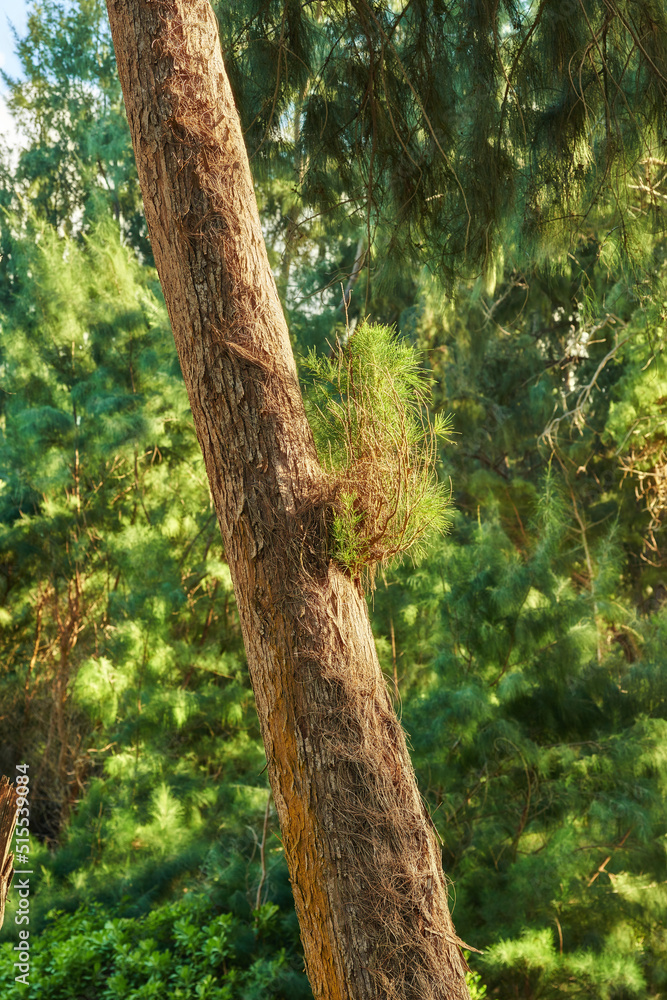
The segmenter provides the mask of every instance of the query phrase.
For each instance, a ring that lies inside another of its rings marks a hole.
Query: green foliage
[[[42,851],[43,898],[35,897],[36,912],[96,897],[115,905],[132,888],[140,911],[201,865],[212,839],[256,821],[266,805],[266,780],[259,778],[264,762],[228,567],[225,563],[183,385],[155,278],[119,241],[116,227],[106,222],[80,244],[36,226],[33,240],[18,244],[25,264],[22,286],[2,324],[3,387],[0,438],[0,695],[4,709],[0,725],[1,768],[11,774],[17,760],[29,763],[33,793],[30,831],[61,850],[55,855]]]
[[[424,348],[432,375],[435,415],[452,412],[457,441],[439,459],[456,487],[454,527],[416,566],[394,566],[372,596],[378,651],[411,737],[422,790],[441,835],[457,931],[483,952],[468,979],[473,997],[652,999],[667,993],[665,935],[667,553],[665,549],[665,262],[661,133],[664,128],[664,11],[654,4],[455,4],[427,2],[298,5],[245,1],[219,6],[226,58],[245,123],[269,253],[295,341],[311,353],[310,415],[323,462],[338,490],[330,528],[338,559],[355,573],[372,557],[366,462],[382,459],[378,507],[414,500],[415,480],[391,494],[410,463],[386,455],[434,455],[436,418],[424,416],[428,380],[409,342]],[[150,259],[103,5],[97,0],[36,2],[20,52],[27,79],[12,84],[10,104],[29,139],[16,168],[1,168],[0,367],[0,768],[11,774],[18,759],[31,763],[32,807],[31,988],[13,985],[11,947],[5,944],[0,969],[6,995],[307,997],[285,864],[263,771],[264,761],[233,595],[166,317]],[[360,323],[344,350],[320,356],[344,325],[340,282],[349,283],[352,319],[368,313],[399,329],[397,336]],[[408,262],[441,263],[441,277],[472,266],[484,274],[445,300],[439,283]],[[645,271],[625,274],[621,260],[641,256]],[[4,933],[15,933],[11,893]],[[548,253],[567,245],[564,264]],[[546,263],[525,260],[532,246]]]
[[[19,153],[16,174],[13,180],[13,207],[23,215],[25,208],[64,233],[87,232],[98,221],[112,214],[128,241],[150,260],[151,256],[140,198],[140,193],[113,50],[105,4],[100,0],[75,0],[65,3],[48,0],[32,0],[25,37],[17,40],[17,52],[23,76],[16,80],[4,79],[10,86],[8,105],[29,142]]]
[[[483,1000],[487,995],[487,991],[486,986],[482,983],[480,974],[471,970],[466,975],[466,981],[470,994],[470,1000]],[[467,962],[470,960],[470,953],[464,951],[464,956]]]
[[[334,515],[331,531],[332,539],[332,549],[334,558],[356,576],[364,565],[363,554],[364,545],[361,535],[361,527],[365,516],[355,508],[356,497],[354,493],[341,492]]]
[[[167,996],[184,1000],[307,1000],[311,996],[299,953],[297,932],[290,911],[266,902],[252,912],[221,911],[206,895],[189,893],[173,902],[155,907],[149,915],[138,919],[110,915],[98,905],[69,914],[52,910],[40,936],[30,935],[30,986],[14,983],[15,952],[9,942],[0,947],[1,962],[0,977],[3,997],[53,1000],[94,995],[102,1000],[139,1000]]]
[[[380,642],[380,652],[387,670],[398,673],[405,725],[411,736],[420,783],[442,837],[445,869],[455,883],[455,922],[461,937],[485,951],[480,961],[485,983],[506,996],[520,985],[528,997],[653,996],[664,990],[664,890],[665,762],[663,750],[667,721],[667,684],[661,635],[664,611],[648,625],[625,611],[623,624],[635,638],[635,648],[605,641],[603,660],[598,660],[599,607],[605,594],[601,581],[597,593],[575,587],[565,574],[573,560],[564,495],[547,480],[530,530],[530,549],[520,554],[495,515],[480,514],[480,522],[458,515],[451,536],[417,575],[402,572],[390,575],[388,592],[375,594],[375,626],[386,636],[392,621],[393,646]],[[412,629],[427,634],[436,654],[425,665],[413,661]]]
[[[438,441],[447,439],[448,421],[438,417],[431,423],[426,407],[428,383],[417,352],[386,326],[360,323],[343,347],[338,343],[331,358],[317,354],[313,349],[303,363],[312,378],[312,387],[307,397],[307,410],[321,461],[331,476],[333,493],[332,556],[356,578],[411,551],[416,556],[424,551],[422,541],[429,531],[445,531],[448,526],[449,492],[437,479],[435,468]]]
[[[399,695],[422,788],[444,841],[444,867],[455,883],[455,923],[463,938],[485,950],[479,964],[489,990],[502,996],[651,997],[665,992],[664,787],[667,778],[662,750],[667,713],[664,655],[664,553],[659,543],[665,517],[658,487],[663,466],[664,249],[656,245],[652,277],[641,301],[623,276],[600,269],[595,245],[581,248],[570,271],[514,275],[491,296],[482,286],[460,287],[457,302],[443,304],[429,281],[411,319],[435,369],[435,406],[452,411],[461,439],[444,457],[457,489],[454,531],[416,572],[394,571],[374,596],[374,621],[381,660]]]
[[[225,55],[251,155],[265,169],[290,170],[303,212],[288,212],[283,227],[289,238],[308,233],[301,220],[325,216],[330,232],[354,219],[362,227],[376,266],[400,271],[410,256],[431,263],[442,275],[482,269],[491,284],[509,250],[518,254],[520,267],[532,256],[563,256],[608,211],[615,219],[606,229],[604,257],[640,257],[656,220],[655,184],[664,158],[667,57],[667,24],[664,6],[647,0],[615,0],[602,6],[589,0],[543,0],[538,4],[478,2],[473,7],[450,0],[309,4],[247,1],[216,5]]]

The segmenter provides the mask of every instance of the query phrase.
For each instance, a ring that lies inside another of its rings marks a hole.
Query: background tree
[[[634,225],[624,207],[636,197],[630,185],[640,183],[650,195],[664,147],[664,108],[667,78],[665,9],[662,4],[544,0],[531,5],[483,0],[468,8],[442,0],[390,4],[376,0],[304,5],[250,1],[217,7],[224,49],[253,164],[291,155],[301,168],[293,172],[293,184],[303,203],[333,219],[354,220],[364,234],[378,274],[383,257],[395,263],[413,255],[434,265],[441,277],[481,266],[488,278],[508,253],[541,258],[576,246],[581,232],[612,210],[616,219],[603,238],[606,256],[620,249],[634,256],[647,220]]]
[[[132,153],[125,121],[112,46],[102,5],[91,1],[70,6],[45,2],[35,3],[29,17],[26,37],[17,41],[17,54],[23,65],[23,78],[12,82],[8,105],[28,142],[19,153],[15,182],[27,205],[45,221],[65,233],[85,232],[96,222],[112,214],[130,243],[150,260],[150,252],[141,205],[138,181],[132,166]]]

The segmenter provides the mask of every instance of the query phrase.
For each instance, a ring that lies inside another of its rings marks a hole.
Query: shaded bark
[[[235,589],[248,660],[303,941],[307,970],[315,996],[335,1000],[466,998],[465,967],[450,918],[438,846],[418,792],[404,737],[391,705],[375,650],[365,601],[351,580],[328,560],[326,547],[327,479],[320,468],[304,411],[286,326],[266,254],[240,125],[223,65],[215,20],[207,0],[107,0],[121,83],[130,124],[152,246],[167,305]]]

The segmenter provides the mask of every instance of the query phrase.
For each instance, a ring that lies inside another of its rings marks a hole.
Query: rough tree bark
[[[307,970],[315,996],[332,1000],[466,998],[465,967],[448,909],[446,885],[436,839],[420,798],[402,730],[393,711],[375,651],[365,600],[352,581],[326,558],[327,479],[320,468],[302,402],[289,337],[266,254],[240,123],[223,65],[215,19],[207,0],[106,0],[151,239],[232,576],[305,953]]]

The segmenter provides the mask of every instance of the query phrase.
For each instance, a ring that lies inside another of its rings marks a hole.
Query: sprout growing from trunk
[[[371,585],[375,568],[401,558],[408,550],[415,559],[421,555],[426,535],[435,530],[445,532],[450,524],[451,489],[438,480],[435,467],[439,441],[449,439],[450,420],[440,416],[430,419],[427,407],[429,381],[417,351],[387,326],[362,322],[344,346],[337,344],[331,357],[320,357],[312,350],[304,361],[313,382],[306,397],[306,407],[321,462],[330,478],[332,515],[330,532],[331,554],[355,578],[365,576]]]

